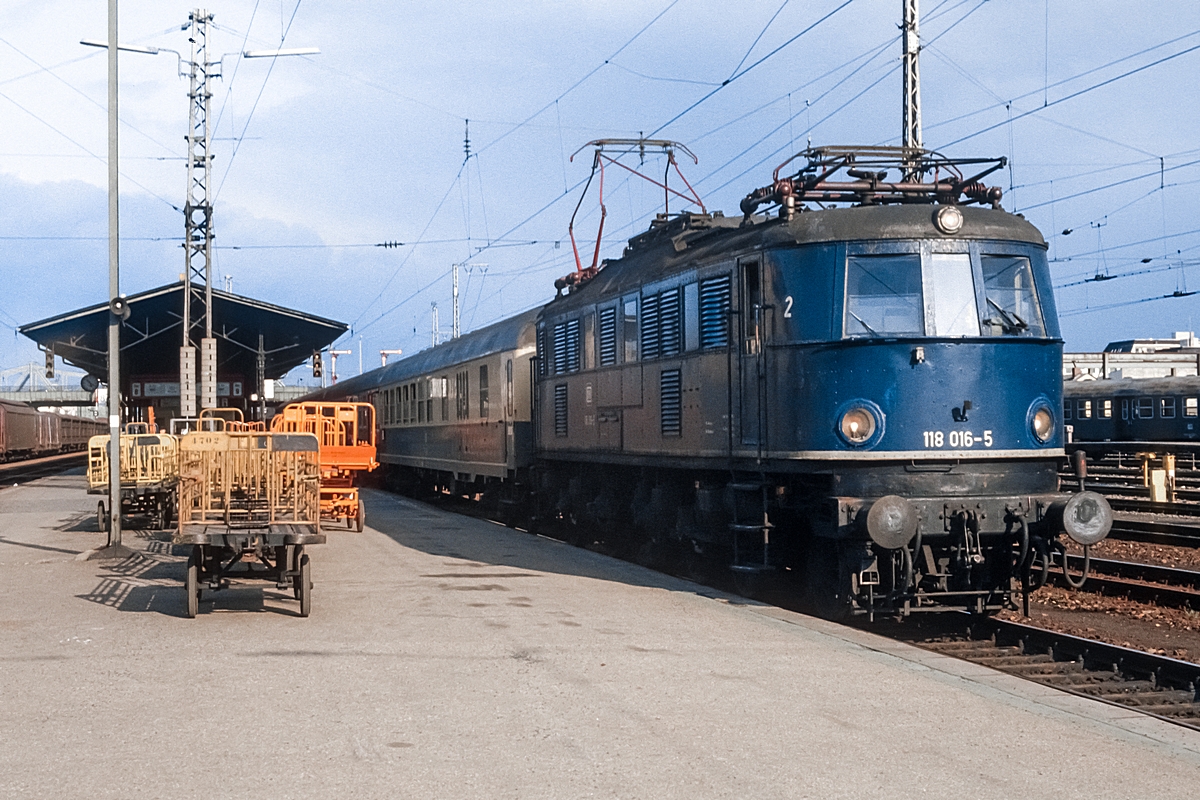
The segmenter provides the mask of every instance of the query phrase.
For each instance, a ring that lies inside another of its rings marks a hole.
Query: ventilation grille
[[[646,360],[657,358],[660,354],[659,315],[658,295],[644,295],[642,299],[642,335],[641,340],[642,358]]]
[[[679,369],[661,371],[660,377],[661,423],[661,432],[663,436],[680,436],[682,432],[681,407],[682,403],[681,388],[681,373]]]
[[[601,310],[599,317],[599,366],[610,366],[616,364],[617,354],[616,320],[617,308],[609,308]]]
[[[538,377],[545,377],[547,370],[548,353],[546,347],[546,336],[544,328],[537,329],[537,335]]]
[[[556,324],[554,328],[554,374],[562,374],[576,372],[580,369],[580,321],[576,319]]]
[[[727,275],[700,281],[700,344],[702,349],[725,347],[729,345],[729,314],[731,307],[731,278]]]
[[[662,293],[658,297],[659,335],[660,354],[664,357],[677,356],[682,350],[682,293],[679,287]]]
[[[559,384],[554,386],[554,406],[555,432],[556,436],[563,437],[568,436],[568,417],[567,392],[568,388],[567,384]]]

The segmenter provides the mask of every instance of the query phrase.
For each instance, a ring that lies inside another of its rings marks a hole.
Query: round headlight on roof
[[[964,222],[964,218],[961,210],[957,207],[952,205],[940,206],[934,215],[934,224],[941,233],[949,235],[957,234],[962,229]]]

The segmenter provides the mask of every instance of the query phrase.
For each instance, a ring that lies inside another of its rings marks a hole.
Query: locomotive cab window
[[[1023,256],[983,255],[981,259],[986,308],[983,312],[983,323],[988,334],[993,336],[1012,335],[1045,337],[1045,328],[1034,284],[1030,260]]]
[[[955,337],[980,335],[980,324],[976,310],[976,297],[969,253],[932,253],[930,274],[935,335]]]
[[[878,256],[850,256],[847,261],[846,298],[844,326],[845,335],[849,337],[875,337],[887,335],[921,335],[925,333],[921,275],[921,259],[917,254]]]
[[[751,355],[758,352],[760,331],[759,327],[762,314],[762,289],[759,262],[753,261],[742,263],[743,291],[742,322],[743,328],[743,349],[746,354]]]

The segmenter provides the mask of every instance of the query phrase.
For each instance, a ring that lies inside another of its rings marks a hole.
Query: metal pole
[[[460,332],[459,290],[459,271],[461,264],[455,263],[453,266],[453,287],[452,332],[452,339],[458,339]]]
[[[109,444],[109,538],[107,547],[97,550],[96,558],[118,558],[133,554],[121,543],[120,452],[120,325],[122,321],[112,303],[120,297],[119,288],[118,119],[118,29],[117,0],[108,0],[108,154],[109,201],[108,208],[110,315],[108,337],[108,394],[110,439]]]

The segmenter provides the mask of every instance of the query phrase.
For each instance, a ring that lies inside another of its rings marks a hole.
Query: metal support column
[[[197,416],[196,350],[195,345],[197,329],[203,324],[203,336],[200,341],[199,386],[200,408],[216,407],[216,341],[212,335],[212,210],[209,191],[211,165],[209,113],[212,94],[207,83],[213,76],[208,69],[220,63],[207,61],[207,29],[214,16],[203,9],[196,9],[190,14],[191,52],[190,70],[187,192],[185,206],[185,283],[183,317],[183,337],[180,359],[181,417]]]

